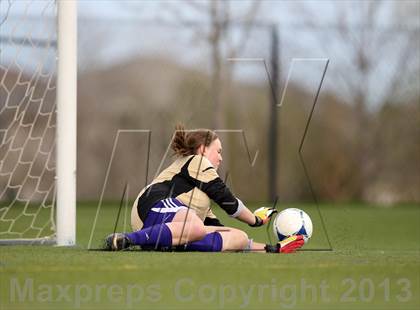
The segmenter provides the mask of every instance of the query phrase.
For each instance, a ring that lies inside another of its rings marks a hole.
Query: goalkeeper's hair
[[[178,123],[175,128],[175,134],[172,142],[171,147],[174,152],[174,155],[182,156],[195,155],[198,149],[201,145],[208,146],[215,140],[218,138],[217,134],[213,131],[209,129],[196,129],[187,131],[182,123]]]

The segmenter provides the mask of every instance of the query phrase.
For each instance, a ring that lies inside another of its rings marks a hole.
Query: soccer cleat
[[[278,243],[278,252],[281,253],[291,253],[295,252],[298,248],[302,247],[305,243],[303,235],[295,235],[287,238],[283,240]]]
[[[130,240],[125,234],[121,233],[114,233],[116,234],[111,234],[106,238],[105,243],[105,250],[112,251],[118,251],[123,250],[128,248],[132,245]]]
[[[302,247],[305,243],[303,235],[293,235],[279,242],[275,245],[274,246],[270,245],[266,245],[265,250],[270,253],[291,253],[295,252],[298,248]]]

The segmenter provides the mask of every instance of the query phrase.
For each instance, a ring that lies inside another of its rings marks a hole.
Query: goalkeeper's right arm
[[[243,207],[241,212],[237,218],[242,221],[248,224],[252,227],[257,227],[261,226],[269,221],[272,215],[277,212],[277,211],[273,208],[262,207],[256,210],[252,213],[247,207]]]
[[[252,226],[260,226],[263,224],[261,220],[254,215],[247,207],[243,207],[241,211],[237,218],[238,219],[243,222],[248,224]]]

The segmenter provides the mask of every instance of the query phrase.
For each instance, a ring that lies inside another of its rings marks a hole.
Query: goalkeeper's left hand
[[[249,225],[252,227],[257,227],[267,223],[273,215],[273,214],[277,212],[278,211],[274,208],[263,207],[256,209],[253,213],[255,216],[255,224]]]

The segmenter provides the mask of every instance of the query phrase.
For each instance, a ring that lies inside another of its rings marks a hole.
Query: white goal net
[[[56,181],[56,122],[57,38],[57,9],[55,0],[35,1],[8,0],[0,2],[0,156],[0,244],[21,243],[55,243],[56,227],[55,221]]]

